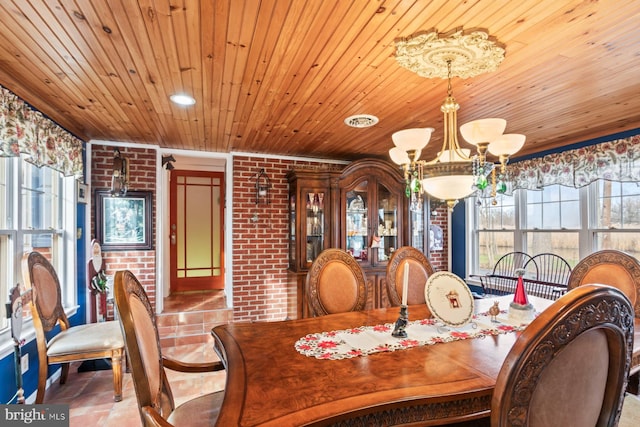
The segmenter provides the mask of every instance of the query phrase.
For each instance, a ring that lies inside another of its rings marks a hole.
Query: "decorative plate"
[[[426,302],[433,316],[445,324],[451,326],[461,326],[469,322],[473,315],[474,311],[474,300],[469,288],[463,280],[458,276],[449,272],[441,271],[433,274],[427,280],[425,288],[425,296]]]

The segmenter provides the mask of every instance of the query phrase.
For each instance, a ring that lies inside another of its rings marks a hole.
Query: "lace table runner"
[[[527,324],[510,321],[507,315],[507,311],[503,310],[497,317],[496,321],[492,321],[488,312],[474,315],[471,322],[463,326],[454,328],[445,326],[435,319],[426,319],[410,321],[406,328],[408,338],[397,338],[390,335],[394,328],[394,323],[371,326],[362,326],[344,330],[308,334],[298,340],[295,344],[296,350],[303,355],[320,359],[336,360],[361,356],[382,352],[388,352],[427,345],[508,333],[523,330]]]

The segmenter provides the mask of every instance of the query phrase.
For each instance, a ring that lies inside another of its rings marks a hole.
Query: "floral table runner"
[[[527,324],[510,321],[504,309],[493,322],[488,312],[474,315],[471,322],[463,326],[454,328],[445,326],[435,319],[426,319],[410,321],[406,328],[408,338],[397,338],[390,335],[394,328],[394,323],[371,326],[362,326],[344,330],[308,334],[298,340],[295,344],[296,350],[303,355],[320,359],[336,360],[361,356],[382,352],[388,352],[427,345],[508,333],[523,330]]]

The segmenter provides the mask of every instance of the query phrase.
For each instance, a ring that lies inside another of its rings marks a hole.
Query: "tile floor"
[[[72,363],[66,384],[60,385],[58,380],[46,391],[44,402],[52,404],[63,403],[70,405],[70,427],[142,427],[133,384],[130,373],[123,373],[123,401],[113,402],[112,370],[108,370],[77,373],[78,363]],[[183,402],[204,394],[224,389],[226,376],[224,371],[205,373],[183,373],[167,370],[168,379],[177,405]],[[180,360],[191,362],[218,359],[210,344],[196,344],[163,349],[164,354]]]
[[[60,385],[58,380],[46,391],[44,403],[64,403],[70,405],[70,427],[142,427],[133,384],[130,373],[123,373],[123,401],[113,402],[112,370],[94,371],[78,373],[77,369],[80,363],[71,363],[69,377],[65,385]],[[158,317],[159,329],[162,338],[164,329],[168,328],[160,324],[173,318],[188,319],[195,316],[200,319],[203,339],[192,339],[188,345],[177,339],[161,338],[163,354],[187,362],[199,362],[218,359],[213,349],[209,331],[216,312],[224,311],[226,304],[223,290],[222,291],[190,292],[170,296],[164,300],[164,312]],[[224,371],[205,373],[183,373],[167,370],[167,375],[177,405],[200,395],[224,389],[226,376]],[[177,330],[169,333],[185,334],[184,330]]]

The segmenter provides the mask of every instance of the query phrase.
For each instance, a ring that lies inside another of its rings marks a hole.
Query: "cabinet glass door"
[[[315,192],[311,191],[306,193],[306,213],[305,230],[306,236],[305,257],[306,263],[310,266],[317,256],[321,253],[325,246],[325,210],[326,194],[323,192]]]
[[[387,261],[398,246],[398,231],[401,227],[398,223],[398,203],[397,196],[393,195],[384,185],[378,184],[377,234],[374,238],[374,250],[377,250],[377,260],[381,262]]]
[[[346,249],[357,259],[363,261],[368,260],[368,204],[367,181],[364,181],[353,190],[347,192],[346,199]]]
[[[296,199],[296,194],[290,194],[289,199],[289,222],[290,226],[289,230],[290,232],[289,237],[290,241],[289,244],[289,262],[290,268],[295,268],[296,264]]]

